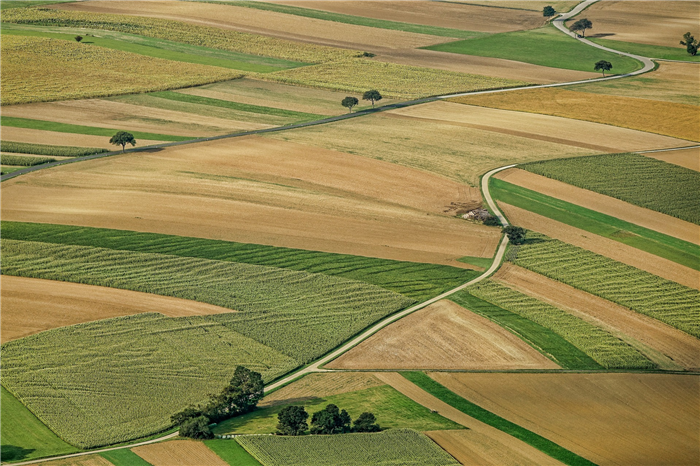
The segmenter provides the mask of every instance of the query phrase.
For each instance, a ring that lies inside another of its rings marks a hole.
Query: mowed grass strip
[[[2,126],[14,127],[68,133],[111,137],[121,130],[57,122],[14,117],[1,117],[0,122]],[[162,141],[187,141],[195,138],[190,137],[149,133],[150,132],[129,131],[137,141],[140,139]]]
[[[494,303],[498,306],[527,318],[557,333],[581,350],[606,369],[652,369],[657,367],[634,348],[600,327],[594,325],[575,316],[564,310],[517,291],[492,280],[486,280],[471,286],[467,289],[469,293],[483,300]]]
[[[491,320],[512,332],[539,351],[554,361],[565,369],[580,370],[596,370],[603,367],[583,351],[575,346],[566,339],[549,328],[538,323],[518,313],[507,310],[497,305],[479,298],[466,291],[460,291],[449,298],[469,310]]]
[[[338,466],[350,464],[384,466],[396,465],[411,466],[459,466],[458,462],[425,435],[409,429],[393,429],[383,432],[289,437],[281,436],[240,436],[235,439],[259,461],[265,466]]]
[[[3,462],[30,460],[50,456],[73,453],[80,450],[66,443],[47,427],[18,400],[3,387],[0,387],[0,412],[2,420],[2,425],[0,441],[1,445],[1,453]]]
[[[638,154],[605,154],[601,155],[536,162],[520,165],[522,169],[585,189],[609,196],[700,225],[700,197],[688,193],[700,193],[700,172]]]
[[[421,302],[467,282],[479,274],[475,271],[442,265],[398,261],[383,259],[243,243],[118,230],[60,225],[13,222],[4,221],[1,225],[2,238],[70,245],[97,247],[118,250],[164,254],[176,256],[260,265],[341,277],[368,283],[401,294]]]
[[[204,444],[215,453],[223,460],[231,466],[261,466],[261,463],[259,462],[242,447],[239,443],[234,440],[228,439],[212,439],[210,440],[205,440]],[[122,465],[114,465],[118,466]],[[127,466],[131,465],[123,465]]]
[[[514,261],[517,265],[626,307],[632,310],[656,319],[696,337],[700,338],[700,292],[594,253],[533,232],[528,232],[527,237],[529,241],[518,249],[517,257]]]
[[[673,261],[696,270],[700,270],[700,246],[621,220],[617,218],[551,197],[492,177],[488,184],[493,198],[575,227],[619,242]]]
[[[471,402],[457,395],[422,372],[401,372],[404,377],[432,395],[470,416],[507,433],[517,438],[563,463],[570,466],[596,466],[594,463],[570,451],[539,435],[490,412]]]
[[[616,50],[641,56],[669,60],[677,60],[691,62],[700,62],[700,55],[693,56],[689,54],[684,46],[678,45],[674,47],[645,44],[615,40],[602,39],[598,38],[589,38],[590,41]]]
[[[458,103],[493,108],[543,114],[612,125],[694,141],[700,141],[700,132],[698,124],[697,106],[688,104],[661,101],[623,96],[604,95],[565,89],[546,88],[544,89],[532,89],[502,93],[459,97],[448,100]]]
[[[37,144],[7,141],[0,141],[0,151],[5,152],[26,154],[71,157],[85,156],[100,153],[108,152],[108,149],[96,148],[88,148],[68,146],[64,146]]]
[[[550,67],[593,72],[594,64],[599,60],[607,60],[613,64],[612,74],[622,74],[631,72],[641,68],[641,63],[634,59],[591,47],[561,33],[552,26],[547,26],[539,29],[501,33],[454,42],[423,47],[432,50],[478,56],[499,58],[512,60]]]

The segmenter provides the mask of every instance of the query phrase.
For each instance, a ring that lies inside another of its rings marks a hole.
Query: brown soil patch
[[[431,377],[459,395],[488,410],[544,437],[602,466],[617,465],[661,466],[666,465],[691,465],[700,463],[700,451],[697,440],[700,429],[700,377],[693,375],[647,374],[486,374],[430,373]]]
[[[556,369],[560,367],[542,355],[512,333],[485,318],[475,314],[450,301],[442,300],[401,319],[375,334],[328,365],[332,369],[436,369],[440,370],[461,369],[490,369],[497,370],[520,369]]]
[[[696,244],[700,244],[700,226],[682,220],[665,214],[641,207],[607,196],[574,186],[520,169],[514,168],[497,173],[495,177],[504,181],[574,204],[615,217],[628,222],[647,228]]]
[[[116,0],[108,2],[94,1],[56,5],[55,8],[66,10],[122,14],[176,20],[194,24],[229,29],[311,43],[357,49],[377,44],[392,48],[415,48],[450,41],[450,38],[441,37],[353,25],[249,8],[224,5],[168,1],[129,1]]]
[[[98,455],[85,455],[76,457],[57,460],[44,462],[41,464],[48,466],[113,466],[113,464],[104,458]]]
[[[3,115],[9,116],[107,128],[186,136],[203,137],[229,133],[237,131],[259,129],[271,126],[185,113],[98,99],[83,100],[15,105],[3,109]]]
[[[409,398],[431,410],[435,410],[442,416],[468,428],[471,435],[475,440],[471,445],[479,455],[487,460],[501,465],[544,466],[559,466],[563,465],[558,461],[510,435],[473,418],[460,411],[426,392],[397,373],[387,372],[375,373],[378,378]],[[478,375],[469,373],[464,375]]]
[[[533,463],[519,455],[515,455],[512,450],[503,449],[501,445],[486,435],[470,430],[441,430],[439,431],[423,432],[464,466],[518,466]]]
[[[3,275],[1,280],[2,286],[2,343],[41,332],[45,330],[108,318],[148,312],[160,313],[170,317],[179,317],[195,315],[206,315],[231,312],[231,310],[199,302],[119,289],[56,281]]]
[[[244,137],[168,148],[155,152],[111,157],[39,171],[10,181],[3,187],[2,206],[4,219],[101,227],[209,238],[396,259],[449,264],[465,267],[455,259],[464,256],[492,257],[499,240],[498,229],[469,223],[442,213],[452,202],[481,204],[479,191],[431,174],[361,157],[258,137]]]
[[[95,148],[104,148],[112,150],[116,150],[116,146],[109,144],[109,137],[49,131],[3,126],[1,131],[3,140],[17,142],[21,142],[38,144],[71,146]],[[137,147],[162,143],[164,141],[137,140]]]
[[[504,8],[523,9],[536,11],[541,14],[544,7],[548,5],[553,6],[557,12],[566,12],[581,2],[578,1],[558,1],[518,0],[458,0],[465,3]]]
[[[671,47],[679,47],[679,41],[686,31],[697,31],[697,26],[700,22],[700,1],[626,1],[608,1],[596,3],[577,16],[576,19],[584,17],[589,19],[593,24],[593,28],[587,36],[647,44]]]
[[[184,440],[171,441],[141,446],[130,449],[135,453],[153,466],[229,466],[221,458],[212,451],[202,441]]]
[[[679,365],[688,370],[700,370],[700,340],[660,322],[598,297],[507,262],[501,268],[494,277],[498,281],[505,283],[521,292],[564,309],[568,309],[576,316],[601,326],[629,342],[629,337],[637,341],[630,343],[639,349],[648,357],[663,367],[677,370]],[[663,357],[658,358],[656,352],[671,358],[672,362]]]
[[[643,155],[687,168],[697,171],[700,171],[700,148],[694,148],[690,149],[686,149],[674,151],[651,153],[647,153]]]
[[[529,11],[501,9],[497,10],[483,6],[450,2],[410,1],[324,1],[272,1],[274,3],[378,19],[435,26],[472,31],[489,32],[495,33],[529,29],[542,26],[544,21],[541,11]]]
[[[312,373],[295,382],[276,391],[262,399],[259,406],[264,407],[331,396],[339,394],[362,390],[378,386],[385,385],[371,373],[330,372],[328,373]]]
[[[464,104],[556,116],[577,120],[587,121],[665,135],[700,142],[700,127],[697,106],[685,104],[628,97],[605,95],[551,88],[543,88],[500,93],[458,97],[449,101]],[[666,142],[679,146],[688,145],[686,141],[677,141],[673,143],[667,137]],[[636,143],[634,150],[643,150],[644,146]],[[588,132],[588,128],[583,126],[580,131],[584,134]]]
[[[511,205],[499,202],[499,206],[511,223],[539,232],[551,237],[588,250],[626,264],[692,288],[700,289],[700,272],[672,261],[607,238],[602,237]]]

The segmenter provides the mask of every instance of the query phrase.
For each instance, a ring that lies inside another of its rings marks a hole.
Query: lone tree
[[[525,239],[526,230],[521,227],[518,227],[510,225],[503,229],[504,233],[506,233],[508,237],[510,242],[515,245],[523,244]]]
[[[551,6],[545,6],[543,9],[543,16],[546,17],[550,17],[555,15],[556,14],[556,10]]]
[[[353,432],[377,432],[381,431],[381,427],[376,423],[376,419],[373,413],[369,412],[364,412],[354,421],[354,425]]]
[[[117,145],[121,145],[124,153],[126,144],[130,144],[135,147],[136,141],[131,133],[123,131],[119,131],[109,140],[110,144]]]
[[[342,105],[343,106],[349,109],[349,112],[351,112],[353,107],[357,105],[358,105],[359,102],[357,98],[348,96],[343,99],[341,103]]]
[[[309,416],[303,406],[286,406],[278,414],[277,434],[293,436],[302,435],[308,428],[307,420]]]
[[[83,37],[79,35],[78,35],[73,38],[77,41],[75,42],[81,42],[83,39]]]
[[[335,404],[329,404],[324,409],[313,414],[311,424],[310,433],[313,434],[326,434],[324,435],[351,432],[351,418],[344,408],[341,412]]]
[[[382,95],[376,90],[369,90],[364,93],[362,99],[371,101],[372,105],[373,109],[374,107],[375,101],[378,101],[383,99]]]
[[[603,60],[599,60],[601,61],[596,62],[594,68],[595,71],[602,71],[603,75],[604,78],[605,76],[605,71],[607,71],[611,70],[613,66],[610,62]]]
[[[209,419],[205,416],[201,415],[199,416],[188,420],[183,423],[180,428],[179,432],[179,436],[197,439],[208,439],[215,438],[209,427]]]
[[[584,18],[577,21],[573,24],[570,26],[570,30],[577,33],[580,31],[581,33],[581,37],[585,37],[585,30],[588,29],[592,28],[592,23],[589,19]]]
[[[684,34],[683,39],[680,43],[681,45],[685,45],[688,53],[692,56],[696,56],[698,49],[700,45],[700,41],[694,39],[694,36],[690,32]]]

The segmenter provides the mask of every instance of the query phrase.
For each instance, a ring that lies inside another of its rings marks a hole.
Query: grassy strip
[[[643,44],[614,40],[593,38],[589,38],[590,41],[602,45],[606,47],[624,52],[642,56],[662,59],[695,62],[700,62],[700,56],[691,56],[683,46],[671,47]]]
[[[520,166],[522,169],[585,189],[609,196],[643,207],[682,219],[700,225],[700,197],[687,194],[700,192],[700,172],[639,154],[607,154],[527,163]]]
[[[664,258],[693,269],[700,270],[700,246],[631,223],[524,188],[509,183],[499,179],[491,178],[490,183],[491,195],[498,200],[513,205],[566,224],[636,248]]]
[[[50,131],[68,133],[110,137],[120,130],[114,129],[86,126],[32,119],[13,117],[6,117],[4,116],[0,118],[0,125],[5,126]],[[134,135],[136,140],[140,139],[162,141],[185,141],[195,139],[194,137],[177,136],[134,131],[129,132]]]
[[[292,15],[349,24],[392,30],[446,37],[466,39],[487,35],[487,33],[450,28],[370,18],[306,8],[264,2],[248,1],[228,1],[224,2],[214,1],[207,1],[207,3],[225,4],[262,10],[271,11]]]
[[[511,435],[569,466],[596,466],[594,463],[566,449],[539,435],[490,412],[471,402],[457,395],[422,372],[401,372],[404,377],[424,390],[462,412],[474,418]]]
[[[15,172],[25,168],[26,167],[16,166],[1,166],[0,170],[0,174],[7,174]]]
[[[0,11],[5,10],[17,8],[24,8],[28,7],[48,5],[62,3],[66,3],[76,1],[74,0],[11,0],[8,0],[0,2]]]
[[[213,440],[204,440],[205,445],[219,456],[223,460],[231,466],[262,466],[260,462],[259,462],[252,456],[237,442],[234,440],[211,439]],[[120,465],[115,463],[115,466],[122,466]],[[124,466],[131,466],[126,464]]]
[[[108,451],[100,453],[98,454],[107,460],[115,466],[151,466],[150,464],[128,448],[123,448],[123,449]]]
[[[64,156],[67,157],[76,157],[108,152],[108,149],[96,148],[88,148],[68,146],[46,145],[7,141],[0,141],[0,151],[5,152],[39,155]]]
[[[55,161],[55,159],[50,157],[15,156],[17,155],[0,154],[0,164],[3,165],[22,166],[22,167],[38,165]]]
[[[518,313],[512,312],[475,296],[466,291],[462,291],[449,297],[449,299],[471,311],[483,316],[512,332],[565,369],[580,370],[597,370],[602,368],[598,363],[585,353],[554,331],[537,323]]]
[[[419,301],[423,301],[466,282],[478,275],[476,271],[435,264],[416,263],[261,245],[117,230],[70,226],[13,222],[1,223],[1,234],[3,238],[70,245],[87,246],[129,251],[165,254],[177,256],[269,266],[341,277],[366,282],[404,295]]]
[[[493,262],[493,258],[487,258],[468,256],[464,256],[456,260],[463,263],[486,269],[491,266],[492,262]]]
[[[620,74],[631,72],[641,68],[641,63],[634,59],[590,47],[558,31],[552,25],[547,27],[533,30],[502,33],[479,38],[429,46],[424,48],[433,50],[470,55],[508,59],[544,66],[574,70],[593,72],[594,64],[599,60],[607,60],[613,64],[613,72]]]
[[[649,316],[696,337],[700,338],[700,291],[692,289],[594,253],[533,232],[528,232],[527,237],[536,241],[529,241],[518,249],[515,263],[528,269]]]
[[[212,106],[253,113],[283,117],[295,119],[295,121],[309,121],[324,118],[326,117],[321,115],[282,109],[228,101],[219,99],[198,96],[170,91],[162,91],[160,92],[150,93],[147,95],[165,99],[182,102]]]

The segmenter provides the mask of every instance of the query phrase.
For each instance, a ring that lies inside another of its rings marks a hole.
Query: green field
[[[124,449],[113,450],[100,453],[99,455],[107,460],[115,466],[150,466],[150,464],[133,452],[127,448],[122,448]]]
[[[692,62],[700,62],[700,55],[692,56],[688,54],[684,46],[679,45],[675,47],[670,47],[644,44],[596,38],[588,38],[588,40],[606,47],[624,52],[647,57],[671,60],[676,60]]]
[[[476,297],[496,305],[511,312],[518,314],[547,328],[560,335],[581,350],[606,369],[652,369],[657,367],[630,345],[617,338],[602,328],[576,317],[568,312],[491,280],[486,280],[471,286],[467,288],[468,292]]]
[[[458,462],[425,435],[409,429],[392,429],[384,432],[372,433],[303,436],[295,437],[273,436],[242,436],[235,439],[265,466],[336,466],[359,465],[388,466],[459,466]]]
[[[613,64],[612,74],[622,74],[634,71],[641,68],[641,63],[633,59],[590,47],[560,32],[551,25],[540,29],[524,31],[508,32],[443,44],[429,46],[424,48],[432,50],[478,56],[501,58],[550,67],[593,72],[594,64],[600,60],[607,60]]]
[[[494,199],[519,207],[569,225],[622,243],[678,263],[696,270],[700,270],[700,246],[619,219],[608,215],[579,206],[524,188],[509,183],[492,177],[489,182],[490,191]]]
[[[0,455],[3,462],[12,461],[28,460],[50,456],[73,453],[79,450],[63,441],[50,430],[20,402],[10,393],[3,386],[0,390],[0,412],[2,420],[2,426],[0,439],[1,447]]]
[[[25,167],[43,164],[55,161],[57,159],[47,157],[20,156],[5,154],[0,154],[0,164],[4,165],[8,165]]]
[[[687,194],[700,192],[700,173],[696,171],[641,155],[631,154],[607,154],[520,164],[519,168],[582,188],[609,196],[700,225],[700,197]]]
[[[277,420],[277,415],[284,406],[294,405],[303,406],[310,415],[324,408],[327,404],[332,403],[347,411],[354,420],[363,412],[371,412],[376,416],[377,422],[382,428],[407,428],[423,431],[455,429],[462,429],[463,427],[435,413],[431,413],[428,409],[405,396],[388,385],[383,385],[361,390],[330,396],[299,400],[264,408],[260,408],[250,413],[220,423],[212,430],[217,434],[267,434],[276,432]]]
[[[214,452],[227,463],[232,466],[261,466],[261,464],[253,457],[237,442],[234,440],[213,439],[204,441],[205,445]],[[122,465],[115,464],[115,466],[120,466]],[[127,466],[131,465],[123,465]]]
[[[0,173],[3,174],[8,174],[25,168],[27,167],[19,166],[1,166],[0,169]]]
[[[402,375],[432,395],[472,417],[507,433],[519,439],[567,465],[572,466],[597,466],[593,463],[537,434],[496,415],[457,395],[421,372],[403,372]]]
[[[518,265],[621,305],[640,313],[659,320],[694,336],[700,338],[700,292],[594,253],[533,232],[528,232],[528,238],[538,240],[526,243],[518,250],[517,257],[514,262]]]
[[[5,10],[17,8],[21,8],[54,4],[61,3],[65,3],[75,1],[73,0],[15,0],[7,1],[8,0],[0,2],[0,10]]]
[[[108,152],[108,149],[94,148],[89,148],[66,146],[62,146],[35,144],[7,141],[0,141],[0,151],[5,152],[39,155],[46,155],[57,156],[74,157],[90,155],[100,153]]]

